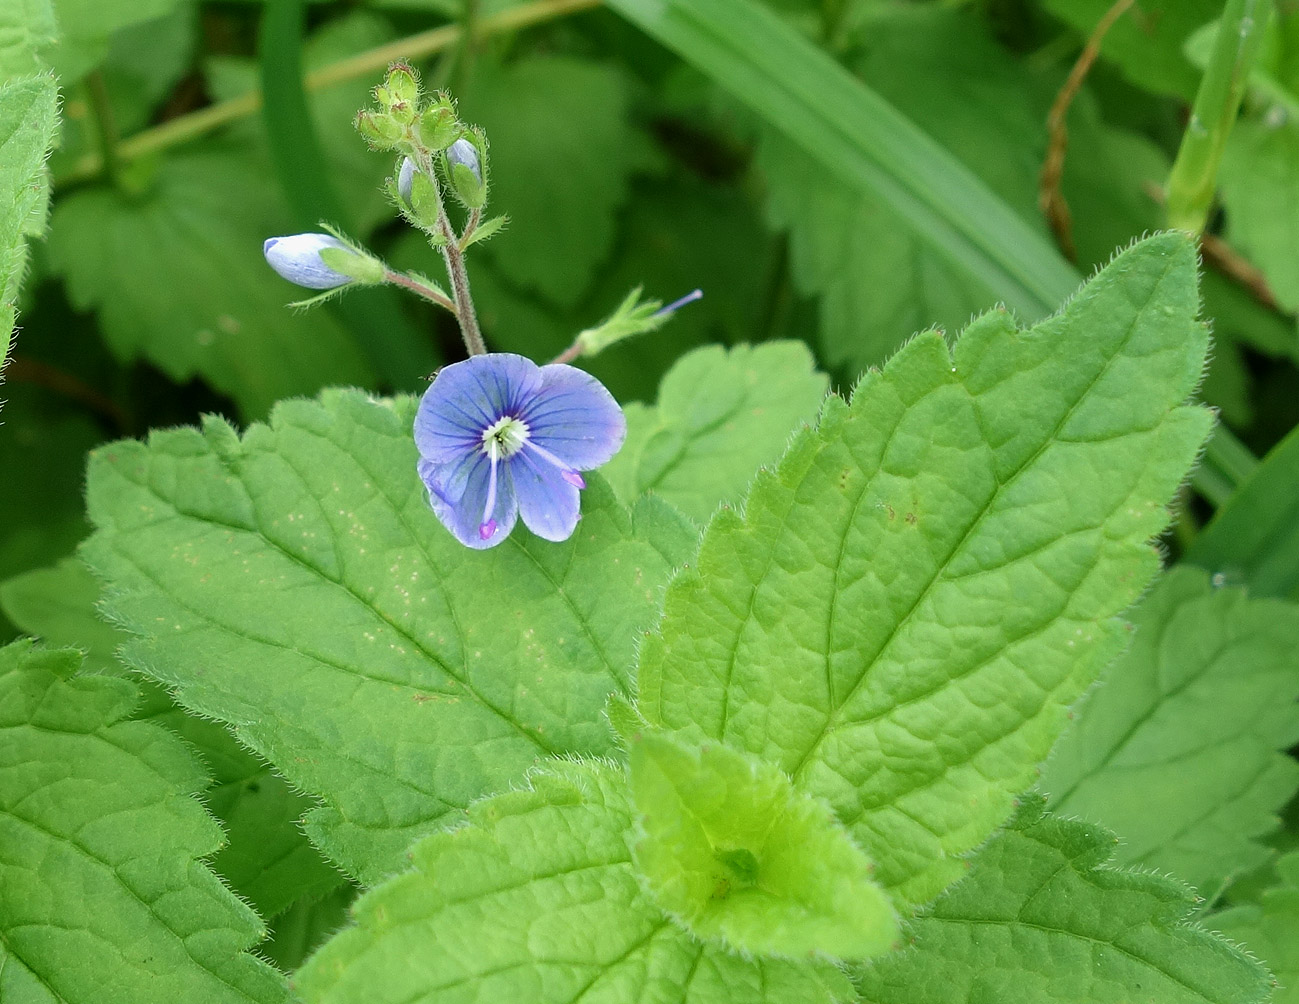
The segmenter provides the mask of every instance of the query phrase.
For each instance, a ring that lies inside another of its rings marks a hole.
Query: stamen
[[[682,307],[698,300],[702,298],[703,294],[701,289],[695,289],[686,295],[656,311],[652,316],[657,317],[666,315],[670,315]]]
[[[580,489],[584,489],[586,484],[580,473],[575,469],[565,463],[548,451],[529,440],[523,444],[524,448],[535,451],[542,459],[559,469],[564,480]]]
[[[479,535],[482,540],[490,539],[497,530],[497,523],[491,516],[496,504],[497,488],[497,468],[499,448],[494,441],[490,445],[488,451],[490,462],[490,469],[488,491],[482,519],[479,529]]]

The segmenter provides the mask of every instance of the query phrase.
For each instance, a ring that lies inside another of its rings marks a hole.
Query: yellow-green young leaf
[[[538,540],[519,527],[503,545],[483,553],[460,546],[434,517],[418,475],[412,431],[415,400],[379,401],[345,390],[277,406],[268,425],[254,424],[242,438],[222,420],[107,447],[93,454],[88,475],[89,510],[99,529],[83,550],[90,567],[108,582],[105,606],[135,637],[123,650],[124,659],[171,688],[186,709],[221,720],[295,785],[325,802],[307,817],[308,834],[353,875],[371,883],[401,863],[404,849],[446,813],[508,786],[541,756],[568,753],[608,753],[613,744],[600,712],[609,693],[628,690],[636,636],[654,622],[667,576],[694,550],[695,532],[680,515],[652,499],[626,511],[596,474],[591,477],[577,533],[561,544]]]
[[[1184,479],[1212,421],[1203,408],[1181,406],[1199,380],[1208,338],[1197,314],[1196,251],[1185,237],[1165,233],[1118,256],[1056,316],[1025,330],[1000,311],[974,321],[951,350],[937,334],[922,334],[857,386],[850,406],[831,398],[818,429],[798,437],[776,472],[758,475],[742,516],[724,511],[709,525],[697,560],[669,588],[661,630],[641,648],[640,710],[651,723],[752,752],[780,766],[801,790],[827,800],[900,902],[925,903],[962,873],[961,855],[982,843],[1000,825],[1063,729],[1066,709],[1125,643],[1117,617],[1159,568],[1149,539],[1167,524],[1166,502]]]
[[[245,951],[265,933],[257,917],[200,861],[220,846],[222,831],[194,797],[207,780],[182,743],[157,725],[125,721],[137,698],[135,686],[119,678],[74,675],[81,658],[74,650],[44,650],[22,641],[0,650],[0,925],[0,999],[9,1004],[178,1004],[277,1004],[287,999],[280,975]]]
[[[33,215],[43,224],[46,193],[43,171],[46,157],[53,139],[58,120],[57,109],[58,93],[54,78],[47,74],[15,79],[0,86],[0,368],[7,356],[16,317],[16,301],[26,265],[26,235],[40,232],[43,226],[33,226]]]
[[[482,801],[468,810],[465,826],[428,837],[412,850],[414,868],[363,896],[354,907],[355,926],[337,935],[299,971],[294,985],[307,1004],[457,1004],[470,1001],[535,1004],[819,1004],[850,1000],[850,986],[839,970],[823,962],[749,959],[696,940],[667,918],[642,891],[631,864],[626,840],[632,817],[624,774],[605,765],[557,763],[531,778],[531,787]]]
[[[873,866],[840,825],[826,803],[795,791],[789,778],[777,768],[717,744],[691,748],[659,733],[635,736],[630,745],[630,782],[638,821],[631,854],[646,887],[658,905],[696,936],[750,955],[801,958],[819,956],[845,961],[866,958],[896,947],[898,924],[886,894],[872,879]]]
[[[828,379],[815,371],[813,357],[803,342],[773,342],[754,346],[706,346],[682,356],[663,379],[655,406],[632,404],[625,407],[629,433],[621,450],[605,469],[605,475],[621,498],[629,501],[646,492],[654,492],[697,521],[706,522],[719,504],[739,500],[761,464],[777,461],[797,425],[813,419],[828,389]]]
[[[1172,873],[1213,899],[1229,878],[1264,863],[1270,851],[1254,840],[1277,826],[1277,813],[1299,786],[1299,765],[1283,752],[1299,739],[1299,606],[1279,600],[1249,598],[1242,589],[1211,589],[1207,572],[1180,567],[1167,576],[1134,612],[1135,642],[1107,672],[1102,684],[1090,695],[1048,762],[1041,783],[1055,812],[1103,824],[1120,835],[1119,863]]]
[[[47,68],[45,57],[56,40],[57,33],[54,15],[50,0],[9,0],[0,9],[0,85],[20,77],[34,75]]]
[[[1261,966],[1207,931],[1187,921],[1196,903],[1192,892],[1177,881],[1151,874],[1116,870],[1106,864],[1116,839],[1104,829],[1042,815],[1037,798],[1027,801],[1017,820],[973,857],[968,877],[949,891],[913,927],[913,948],[881,959],[858,973],[861,1004],[1226,1004],[1260,1004],[1269,999],[1270,980]]]
[[[1291,852],[1277,862],[1279,881],[1264,892],[1259,903],[1239,906],[1211,916],[1204,921],[1206,925],[1243,945],[1267,965],[1279,983],[1271,1004],[1299,1004],[1299,852]]]

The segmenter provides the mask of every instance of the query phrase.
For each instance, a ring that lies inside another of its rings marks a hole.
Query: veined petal
[[[520,514],[526,526],[537,536],[553,541],[562,541],[571,536],[578,521],[580,504],[578,487],[565,478],[562,470],[537,455],[526,445],[521,451],[501,465],[510,471]]]
[[[419,461],[418,471],[428,490],[430,504],[438,518],[463,545],[476,549],[486,549],[497,545],[509,535],[518,518],[518,506],[508,464],[499,462],[495,503],[488,519],[495,520],[495,531],[484,540],[479,529],[485,523],[484,510],[489,490],[490,462],[486,454],[480,452],[471,456],[467,462],[453,465],[437,465],[424,460]],[[453,500],[443,493],[452,487],[461,491],[458,499]]]
[[[607,389],[591,375],[577,368],[562,364],[552,364],[540,368],[541,383],[520,417],[528,425],[530,439],[563,462],[578,470],[591,470],[607,462],[620,448],[626,434],[626,422],[622,410]]]
[[[518,414],[541,386],[540,372],[536,364],[522,356],[503,353],[476,356],[442,368],[422,397],[415,420],[416,445],[424,458],[434,462],[444,462],[468,450],[481,449],[483,432],[503,416]]]

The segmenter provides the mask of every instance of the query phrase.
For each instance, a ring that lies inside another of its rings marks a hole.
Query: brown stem
[[[1218,270],[1247,289],[1262,305],[1274,310],[1280,309],[1274,294],[1263,272],[1244,258],[1219,237],[1205,232],[1200,238],[1200,246],[1205,260]]]
[[[582,353],[582,347],[580,340],[576,340],[566,349],[549,362],[552,364],[567,364],[578,358]]]
[[[464,263],[464,256],[445,209],[445,205],[431,155],[426,149],[415,150],[417,167],[430,181],[434,194],[436,209],[436,229],[440,242],[439,249],[443,257],[451,283],[456,315],[469,356],[485,354],[487,350],[477,320],[470,292],[468,275]]]
[[[47,389],[78,402],[109,419],[119,431],[125,430],[128,424],[125,413],[116,403],[79,378],[45,362],[15,354],[10,359],[5,369],[5,376],[12,383],[27,383]]]
[[[1072,220],[1068,205],[1060,189],[1068,143],[1067,114],[1091,67],[1098,56],[1103,39],[1113,25],[1132,4],[1133,0],[1117,0],[1100,20],[1055,98],[1047,117],[1049,140],[1039,182],[1039,207],[1046,218],[1065,257],[1072,262],[1077,262],[1077,253],[1072,234]]]

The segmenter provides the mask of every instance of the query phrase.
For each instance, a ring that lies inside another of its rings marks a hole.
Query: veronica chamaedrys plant
[[[318,290],[331,290],[355,281],[368,282],[383,281],[383,270],[381,264],[351,247],[337,237],[323,233],[304,233],[288,236],[267,238],[263,246],[264,257],[275,272],[287,280],[301,287]]]
[[[586,372],[562,363],[539,367],[525,357],[505,352],[475,356],[442,369],[422,398],[414,423],[416,444],[420,454],[418,469],[437,517],[464,545],[479,549],[495,546],[509,534],[519,516],[535,535],[555,542],[569,538],[579,520],[579,490],[586,486],[580,472],[602,466],[617,452],[626,435],[626,421],[620,408],[606,388]]]

